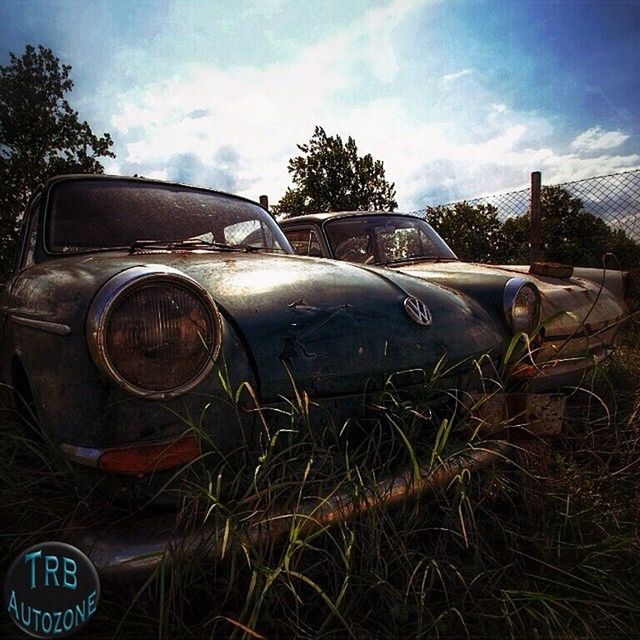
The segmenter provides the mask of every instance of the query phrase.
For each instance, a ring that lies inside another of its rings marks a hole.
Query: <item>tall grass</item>
[[[255,407],[258,436],[254,448],[242,446],[226,459],[207,446],[207,438],[197,422],[190,426],[201,434],[208,455],[191,470],[179,473],[166,491],[178,492],[180,510],[176,518],[185,528],[211,527],[216,548],[204,542],[198,558],[171,555],[146,582],[105,584],[99,610],[84,637],[302,638],[447,638],[451,637],[568,638],[632,637],[640,626],[638,510],[640,423],[637,381],[640,377],[640,351],[636,344],[622,348],[610,364],[599,368],[572,393],[562,435],[552,441],[530,438],[515,439],[503,463],[480,472],[459,471],[446,486],[419,500],[407,500],[391,510],[377,508],[329,527],[309,505],[322,505],[322,498],[340,492],[358,502],[382,478],[408,469],[417,476],[473,449],[491,445],[480,432],[467,428],[458,394],[442,387],[444,366],[425,379],[421,402],[407,400],[391,384],[362,418],[337,421],[294,385],[291,399],[276,411]],[[124,509],[115,498],[106,504],[101,486],[87,486],[80,472],[53,453],[47,444],[27,435],[11,414],[6,414],[0,438],[0,513],[3,568],[27,544],[60,536],[72,539],[74,530],[120,517]],[[252,397],[250,388],[226,390],[235,404]],[[459,401],[442,405],[434,402],[443,393]],[[0,633],[12,634],[11,623],[3,616]]]

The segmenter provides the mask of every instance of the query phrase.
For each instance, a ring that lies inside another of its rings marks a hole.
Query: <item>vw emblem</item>
[[[407,314],[415,323],[421,326],[430,326],[432,323],[432,316],[428,307],[420,300],[414,297],[407,297],[404,301],[404,307]]]

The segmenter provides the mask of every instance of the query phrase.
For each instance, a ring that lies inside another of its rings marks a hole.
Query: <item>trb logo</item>
[[[90,560],[78,549],[70,545],[57,542],[45,542],[31,547],[17,557],[7,573],[4,588],[4,601],[6,610],[12,619],[23,631],[36,638],[61,638],[72,634],[84,626],[96,611],[100,594],[100,587],[98,575]]]

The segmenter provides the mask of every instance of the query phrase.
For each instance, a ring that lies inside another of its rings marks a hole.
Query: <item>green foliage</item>
[[[503,246],[504,250],[498,262],[510,264],[525,264],[529,262],[530,258],[529,238],[530,236],[530,221],[528,213],[527,215],[519,216],[506,219],[503,224],[501,230],[504,240]]]
[[[359,156],[355,140],[349,136],[345,145],[339,135],[328,137],[322,127],[316,126],[314,134],[307,144],[296,145],[303,154],[289,159],[288,170],[293,177],[294,187],[289,187],[280,201],[273,208],[274,213],[294,216],[312,212],[365,210],[394,211],[397,207],[394,184],[386,181],[383,162],[372,158],[370,154]]]
[[[559,187],[544,187],[541,194],[541,234],[543,254],[547,260],[583,266],[601,266],[604,253],[614,253],[621,264],[628,266],[636,258],[640,257],[640,247],[622,231],[612,229],[600,218],[584,211],[581,200],[570,195],[566,190]],[[505,261],[526,261],[528,254],[529,219],[527,215],[506,220],[503,226],[505,253]]]
[[[615,256],[615,262],[606,262],[611,267],[629,267],[637,265],[640,260],[640,245],[626,235],[624,231],[610,228],[603,219],[585,211],[582,201],[561,187],[549,186],[541,190],[541,229],[542,251],[545,260],[580,266],[601,266],[604,254],[610,253]],[[427,208],[426,218],[451,246],[462,260],[485,262],[521,264],[529,261],[530,218],[528,214],[507,219],[501,224],[498,218],[498,210],[490,205],[471,205],[465,202],[445,207]]]
[[[543,253],[548,259],[569,264],[600,265],[602,256],[608,249],[608,242],[611,232],[609,228],[602,219],[584,211],[582,201],[570,195],[566,190],[559,187],[545,187],[541,194],[541,232]]]
[[[503,251],[501,229],[501,224],[497,214],[497,209],[491,205],[472,205],[463,202],[448,206],[428,207],[425,218],[445,238],[452,249],[460,258],[483,262],[494,262]]]
[[[11,53],[8,66],[0,66],[0,279],[6,276],[12,265],[17,239],[17,227],[21,216],[35,188],[49,177],[64,173],[103,173],[103,168],[97,158],[115,155],[109,150],[113,143],[108,133],[97,138],[86,121],[81,121],[64,96],[73,89],[73,82],[69,76],[72,67],[61,63],[50,49],[40,46],[36,49],[28,44],[21,58]]]
[[[640,351],[636,340],[571,395],[562,434],[551,441],[515,436],[503,460],[491,469],[460,473],[422,500],[401,502],[394,510],[372,509],[348,521],[331,525],[321,518],[321,505],[310,514],[308,507],[333,488],[360,504],[381,479],[408,468],[420,475],[441,468],[442,462],[493,446],[494,442],[468,435],[460,415],[461,405],[441,406],[434,399],[446,390],[444,364],[426,380],[422,401],[408,402],[390,383],[366,419],[337,423],[294,385],[291,401],[278,408],[261,407],[256,457],[244,451],[248,483],[238,481],[239,465],[212,451],[204,472],[184,477],[176,495],[181,510],[174,516],[177,530],[199,532],[205,521],[211,530],[193,561],[181,556],[179,544],[147,582],[103,582],[100,605],[90,631],[91,637],[135,639],[142,637],[235,638],[577,638],[634,638],[640,623],[638,540],[638,455]],[[22,550],[44,538],[75,541],[82,531],[120,524],[126,512],[117,502],[104,501],[95,479],[87,492],[80,489],[82,470],[65,461],[56,445],[32,441],[12,424],[12,413],[5,413],[0,431],[0,520],[3,524],[0,574]],[[239,388],[225,387],[240,410],[247,411],[241,395],[251,391],[245,382]],[[10,636],[15,630],[7,615],[0,622],[0,637]],[[261,539],[267,533],[280,532],[277,544]],[[326,418],[310,422],[310,415],[317,411]],[[247,531],[247,524],[257,518],[261,525]],[[486,378],[488,392],[499,381]]]
[[[620,265],[629,268],[637,268],[640,263],[640,244],[627,236],[624,230],[616,229],[611,232],[609,240],[609,251],[613,254]]]

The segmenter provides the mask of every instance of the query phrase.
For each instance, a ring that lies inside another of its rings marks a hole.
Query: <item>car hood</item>
[[[509,337],[505,327],[472,299],[442,287],[393,271],[385,272],[322,259],[252,253],[148,252],[131,255],[111,253],[69,257],[33,266],[18,285],[22,289],[21,300],[39,300],[38,317],[71,324],[73,332],[83,332],[86,311],[96,290],[119,271],[139,265],[166,265],[180,270],[194,278],[208,290],[231,327],[237,332],[256,371],[263,400],[291,394],[293,384],[317,396],[360,392],[365,388],[379,387],[389,373],[401,370],[430,369],[443,355],[451,363],[502,350]],[[417,297],[429,307],[433,318],[431,327],[419,326],[408,317],[403,304],[408,295]],[[40,289],[40,295],[25,295],[28,288]],[[47,302],[43,303],[42,288],[47,289]]]
[[[624,317],[626,312],[625,305],[619,293],[622,276],[620,272],[605,272],[600,269],[576,270],[576,275],[570,278],[557,278],[528,274],[529,266],[499,266],[460,262],[445,262],[441,263],[425,262],[393,267],[402,272],[454,287],[458,281],[464,287],[474,288],[479,294],[484,283],[495,285],[497,279],[521,277],[535,284],[540,291],[542,306],[542,320],[549,319],[545,324],[545,335],[550,338],[565,337],[586,329],[590,332],[598,330]]]

